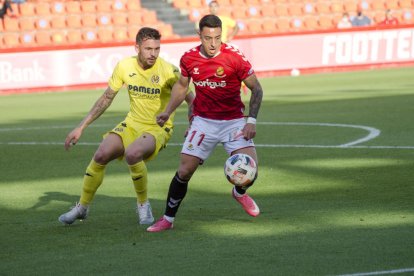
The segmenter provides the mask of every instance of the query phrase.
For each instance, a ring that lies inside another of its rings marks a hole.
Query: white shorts
[[[242,134],[242,130],[246,123],[244,118],[229,120],[215,120],[203,118],[196,116],[193,120],[182,149],[181,153],[197,157],[204,161],[207,159],[219,142],[223,145],[226,151],[229,155],[233,152],[240,149],[254,146],[253,140],[245,140]]]

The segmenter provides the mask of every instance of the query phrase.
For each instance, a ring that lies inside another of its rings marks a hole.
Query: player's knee
[[[136,151],[129,151],[125,152],[125,159],[128,164],[131,165],[135,164],[143,160],[143,153],[138,150],[134,150]]]
[[[179,178],[183,180],[188,181],[190,180],[194,172],[195,171],[190,170],[189,168],[181,167],[180,167],[177,172]]]
[[[95,154],[94,157],[94,159],[96,163],[104,165],[111,161],[111,155],[108,153],[102,150],[98,150]]]

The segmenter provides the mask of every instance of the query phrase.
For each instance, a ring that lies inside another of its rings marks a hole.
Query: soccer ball
[[[226,177],[228,181],[234,185],[239,186],[245,186],[251,183],[255,178],[257,172],[257,168],[255,160],[247,154],[236,154],[231,156],[226,160],[224,168],[224,172]]]

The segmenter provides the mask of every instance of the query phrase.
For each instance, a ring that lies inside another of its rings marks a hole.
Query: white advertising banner
[[[274,72],[294,69],[312,69],[342,66],[356,66],[395,63],[414,62],[414,27],[408,28],[369,30],[354,30],[335,32],[269,36],[235,40],[234,42],[251,62],[257,72]],[[129,46],[63,50],[56,50],[9,53],[0,51],[0,90],[7,90],[94,84],[99,83],[106,83],[116,63],[123,57],[135,55],[134,45]],[[182,54],[187,50],[197,45],[198,40],[188,42],[170,43],[162,43],[160,56],[177,65]]]

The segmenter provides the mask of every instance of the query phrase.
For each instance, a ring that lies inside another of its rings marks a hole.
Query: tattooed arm
[[[105,111],[111,104],[117,93],[109,87],[105,91],[103,95],[96,101],[94,105],[90,111],[75,129],[72,130],[67,136],[65,142],[65,149],[68,150],[70,146],[76,144],[80,138],[84,129],[85,129],[94,121],[102,115]]]
[[[247,78],[243,81],[246,86],[251,90],[251,96],[249,104],[249,113],[248,117],[247,122],[242,132],[244,136],[247,140],[254,138],[256,134],[256,119],[258,115],[263,96],[263,91],[261,85],[258,80],[254,74]]]

